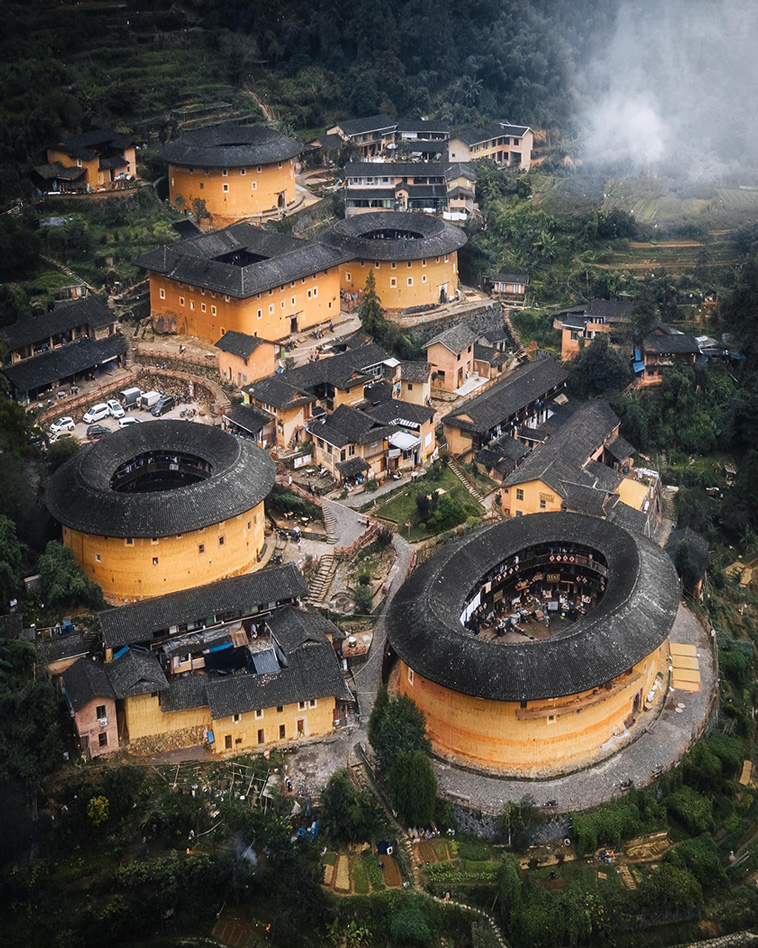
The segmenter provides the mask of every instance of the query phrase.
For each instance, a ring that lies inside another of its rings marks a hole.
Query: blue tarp
[[[208,650],[210,652],[216,652],[233,647],[233,643],[230,641],[217,646],[215,646]]]
[[[635,361],[632,366],[635,374],[638,374],[644,372],[644,362],[640,361]]]
[[[129,646],[124,646],[124,647],[117,651],[113,657],[113,660],[115,660],[122,656],[124,654],[129,651]]]

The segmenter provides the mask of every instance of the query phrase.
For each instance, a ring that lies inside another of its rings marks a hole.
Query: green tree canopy
[[[385,338],[388,326],[380,300],[376,292],[376,283],[373,268],[369,270],[364,294],[358,309],[358,313],[362,328],[378,342]]]
[[[429,758],[424,751],[418,750],[411,753],[402,752],[397,757],[388,774],[394,807],[409,826],[428,827],[434,818],[437,788],[436,778]]]
[[[17,596],[22,585],[22,546],[18,539],[15,524],[7,517],[0,514],[0,611],[4,611],[8,607],[9,601]]]
[[[97,608],[103,608],[104,604],[101,588],[86,577],[80,566],[75,560],[72,550],[56,541],[50,541],[47,545],[38,565],[42,595],[46,606],[70,608],[81,605]]]
[[[383,814],[372,794],[368,790],[360,791],[355,785],[349,770],[341,769],[332,774],[321,796],[321,826],[326,837],[339,843],[356,843],[370,841],[383,824]]]
[[[388,702],[381,717],[376,720],[372,745],[382,768],[387,770],[391,768],[401,753],[410,754],[417,750],[429,752],[430,744],[425,735],[426,723],[423,713],[407,695],[395,695]]]
[[[627,386],[631,380],[631,369],[625,357],[610,344],[606,334],[601,334],[579,353],[570,366],[569,386],[577,393],[583,395],[600,395],[621,390]]]

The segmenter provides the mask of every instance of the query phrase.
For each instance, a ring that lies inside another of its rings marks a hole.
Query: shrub
[[[417,907],[408,907],[399,911],[392,916],[390,924],[390,931],[393,942],[398,945],[425,946],[432,944],[432,934],[423,912]]]
[[[372,613],[373,609],[373,595],[369,585],[358,585],[353,592],[353,597],[355,608],[355,612],[360,615],[368,615]]]
[[[712,813],[712,801],[689,786],[682,786],[667,798],[666,803],[668,808],[692,834],[698,834],[708,831],[711,827],[713,822]]]

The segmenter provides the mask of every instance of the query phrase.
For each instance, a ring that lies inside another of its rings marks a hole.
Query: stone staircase
[[[324,521],[327,532],[327,543],[333,546],[337,543],[338,539],[337,530],[337,521],[325,503],[322,507],[324,517]]]
[[[450,469],[456,476],[467,490],[481,503],[484,503],[485,495],[480,489],[472,477],[468,473],[454,458],[450,457],[449,462]]]
[[[330,554],[325,554],[320,557],[318,569],[310,585],[307,601],[312,604],[319,604],[323,602],[328,593],[335,575],[337,567],[337,563],[334,556]]]

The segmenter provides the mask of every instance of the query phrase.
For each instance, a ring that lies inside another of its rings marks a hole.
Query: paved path
[[[360,508],[369,503],[380,498],[394,490],[408,485],[412,480],[409,473],[398,480],[390,479],[374,491],[367,493],[363,491],[359,492],[350,493],[347,498],[340,501],[340,503],[351,508],[356,509]]]
[[[336,548],[350,547],[367,529],[365,516],[359,514],[354,510],[340,502],[323,499],[323,507],[329,535],[336,537]]]
[[[518,801],[527,792],[540,804],[557,799],[558,805],[552,812],[569,812],[594,806],[613,797],[621,780],[632,779],[638,788],[652,781],[651,769],[657,765],[667,769],[676,765],[693,738],[700,730],[708,711],[712,691],[716,684],[716,668],[708,632],[687,608],[681,604],[671,634],[670,641],[697,644],[701,677],[701,691],[691,694],[681,691],[669,692],[666,708],[637,739],[608,759],[590,768],[564,777],[538,781],[530,781],[491,777],[463,770],[439,761],[434,762],[440,792],[452,801],[465,804],[491,814],[499,813],[505,801]],[[673,708],[679,702],[685,706],[679,714]]]

